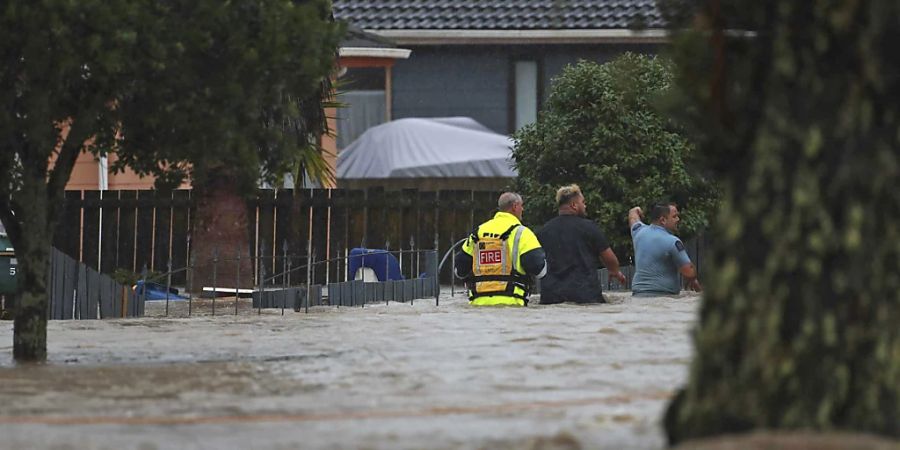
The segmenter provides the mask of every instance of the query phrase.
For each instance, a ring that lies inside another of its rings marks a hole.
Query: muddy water
[[[244,305],[240,315],[203,315],[208,305],[198,304],[191,318],[152,318],[99,321],[54,321],[48,326],[50,362],[40,366],[17,366],[11,361],[12,323],[0,321],[0,448],[374,448],[587,448],[662,448],[664,440],[658,420],[673,389],[684,381],[690,353],[688,333],[694,320],[698,297],[634,299],[623,294],[610,294],[611,304],[591,306],[562,305],[519,309],[482,309],[469,307],[462,297],[444,296],[438,308],[431,301],[350,308],[316,307],[307,314],[276,310],[257,315]],[[160,314],[161,304],[148,306],[148,314]],[[227,311],[221,303],[216,314]]]

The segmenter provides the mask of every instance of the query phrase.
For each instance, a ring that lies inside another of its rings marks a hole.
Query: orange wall
[[[87,152],[83,152],[77,160],[66,189],[71,190],[95,190],[100,189],[99,170],[99,162],[94,156]],[[154,177],[140,177],[130,169],[126,169],[123,173],[114,174],[108,171],[107,178],[109,190],[141,190],[152,189],[155,179]],[[117,159],[114,154],[108,157],[109,166]],[[181,188],[186,189],[190,188],[190,183],[183,183]]]
[[[99,189],[99,176],[98,163],[91,154],[84,152],[77,159],[68,183],[65,189],[72,190],[95,190]]]

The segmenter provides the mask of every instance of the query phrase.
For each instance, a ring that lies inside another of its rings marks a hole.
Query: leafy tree
[[[896,188],[900,167],[898,132],[900,125],[900,58],[895,47],[900,33],[900,4],[892,0],[783,2],[736,1],[662,2],[674,27],[688,30],[676,35],[673,51],[679,69],[678,88],[687,106],[676,112],[695,135],[700,156],[721,176],[723,199],[714,224],[704,296],[694,340],[696,350],[688,383],[667,410],[666,427],[671,441],[763,428],[772,429],[854,430],[900,437],[900,191]]]
[[[585,61],[565,68],[560,76],[554,80],[552,91],[537,123],[522,128],[515,135],[516,145],[513,151],[519,175],[516,186],[530,204],[526,211],[528,222],[541,223],[556,215],[555,192],[563,184],[578,183],[585,195],[589,215],[598,221],[620,256],[632,253],[626,218],[627,210],[636,205],[646,206],[660,200],[670,200],[678,203],[682,212],[681,234],[689,235],[704,227],[715,200],[714,188],[710,182],[690,170],[689,163],[695,149],[666,116],[657,111],[656,102],[668,92],[672,77],[670,64],[658,57],[627,53],[603,65]]]
[[[201,187],[211,180],[228,180],[214,185],[234,193],[254,186],[260,178],[269,179],[300,164],[315,170],[322,157],[310,140],[317,126],[308,122],[302,105],[314,105],[322,82],[331,71],[342,28],[331,20],[328,0],[242,0],[227,2],[184,0],[47,0],[39,2],[13,1],[0,6],[0,51],[5,65],[0,70],[0,174],[0,215],[19,258],[19,299],[15,314],[13,355],[20,360],[43,360],[46,356],[46,273],[54,227],[66,184],[78,154],[85,149],[98,155],[115,152],[119,158],[116,168],[130,166],[139,173],[157,175],[159,187],[174,186],[186,175]]]
[[[192,232],[193,289],[212,284],[212,259],[217,251],[220,257],[233,258],[236,251],[244,252],[242,273],[251,273],[249,219],[244,195],[255,192],[260,180],[274,182],[285,173],[307,173],[314,179],[330,179],[317,139],[327,128],[322,109],[329,83],[325,80],[333,68],[342,28],[330,20],[330,2],[323,0],[296,2],[283,0],[223,2],[180,0],[149,2],[144,23],[154,24],[138,47],[155,49],[138,55],[135,78],[145,80],[123,99],[123,137],[137,147],[153,149],[119,160],[145,174],[154,174],[162,181],[179,182],[182,175],[190,176],[198,206]],[[219,279],[234,279],[235,263],[219,264]],[[165,21],[153,21],[157,17],[165,17]]]
[[[18,262],[18,298],[14,322],[14,356],[21,359],[44,359],[46,351],[47,267],[55,220],[54,212],[61,206],[64,189],[78,154],[85,148],[97,152],[109,147],[115,136],[116,120],[111,103],[118,96],[118,87],[126,83],[122,76],[129,61],[129,49],[135,44],[135,35],[118,20],[129,15],[129,2],[122,0],[88,0],[81,2],[52,1],[40,2],[6,2],[0,11],[0,53],[3,63],[0,73],[0,170],[0,216],[16,251]],[[84,145],[88,138],[93,138],[93,145]],[[55,156],[55,164],[50,163],[51,156]]]

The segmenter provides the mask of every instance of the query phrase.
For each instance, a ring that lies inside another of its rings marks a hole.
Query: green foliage
[[[896,50],[900,4],[893,0],[770,3],[766,1],[706,2],[696,14],[671,22],[675,28],[694,28],[677,34],[673,51],[678,68],[678,90],[687,106],[674,111],[695,136],[702,159],[720,175],[724,198],[713,224],[703,302],[695,338],[696,353],[688,384],[668,409],[666,427],[671,441],[763,428],[770,429],[856,430],[900,437],[900,206],[898,147],[900,143],[900,59]],[[684,1],[669,1],[672,11],[686,11]]]
[[[589,216],[598,221],[620,256],[632,253],[626,218],[628,209],[634,206],[646,207],[659,200],[676,201],[682,212],[681,234],[687,237],[704,227],[715,200],[715,190],[708,180],[691,170],[689,165],[694,149],[686,138],[655,105],[668,92],[672,77],[671,65],[662,58],[627,53],[604,65],[584,61],[566,68],[554,81],[552,91],[537,123],[522,128],[515,134],[516,144],[514,154],[519,175],[517,187],[528,203],[527,220],[532,223],[541,223],[556,215],[555,192],[563,184],[578,183],[585,195]]]
[[[322,108],[323,85],[333,68],[343,27],[331,20],[329,0],[237,0],[226,2],[207,0],[11,0],[0,5],[0,165],[0,217],[17,252],[21,273],[13,352],[21,359],[43,359],[46,351],[46,271],[56,218],[63,200],[63,191],[78,156],[85,149],[97,155],[116,153],[115,170],[128,166],[140,174],[156,174],[159,188],[175,186],[187,175],[197,187],[212,179],[237,190],[253,188],[261,178],[271,182],[280,174],[302,167],[314,175],[322,173],[322,155],[318,146],[309,144],[325,129]]]
[[[333,68],[343,26],[330,21],[330,3],[324,0],[298,2],[283,0],[246,0],[227,2],[170,0],[166,2],[148,2],[138,21],[147,29],[139,35],[133,53],[132,75],[138,82],[117,99],[123,120],[119,167],[129,166],[141,173],[152,173],[171,185],[177,183],[181,175],[189,175],[197,186],[205,184],[207,178],[227,178],[251,190],[261,178],[270,182],[300,166],[325,179],[320,147],[312,144],[327,127],[322,110],[329,84],[327,78]]]
[[[63,190],[85,141],[93,138],[93,151],[109,147],[114,139],[118,120],[115,109],[110,107],[123,87],[129,82],[125,74],[130,63],[129,54],[137,40],[128,20],[134,5],[132,0],[86,0],[82,1],[48,0],[38,2],[24,1],[7,1],[0,6],[0,113],[0,217],[15,248],[18,261],[16,314],[14,326],[13,354],[19,360],[43,360],[46,355],[46,313],[47,309],[46,276],[55,218],[63,196]],[[48,164],[52,156],[56,157],[53,165]],[[67,126],[68,134],[61,133]]]

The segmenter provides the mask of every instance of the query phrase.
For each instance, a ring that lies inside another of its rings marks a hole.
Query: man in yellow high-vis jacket
[[[530,292],[532,276],[543,277],[547,271],[545,254],[535,234],[528,228],[520,223],[524,207],[521,195],[507,191],[498,198],[498,211],[492,219],[478,226],[464,244],[455,261],[457,277],[466,279],[469,290],[470,303],[475,306],[525,306]]]

